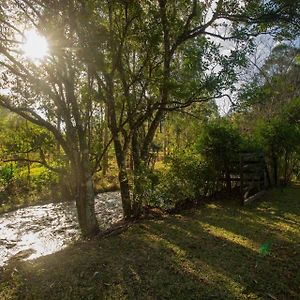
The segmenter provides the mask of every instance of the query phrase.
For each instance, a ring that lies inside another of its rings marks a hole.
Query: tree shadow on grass
[[[237,234],[243,235],[259,243],[263,243],[264,236],[268,235],[268,239],[284,241],[299,241],[300,235],[299,224],[300,226],[300,188],[291,187],[283,190],[278,189],[270,190],[261,201],[256,201],[244,207],[240,207],[236,204],[231,204],[219,202],[214,204],[208,205],[203,209],[200,216],[201,220],[215,226],[221,227]],[[217,216],[223,216],[220,218]]]
[[[92,241],[76,245],[52,255],[46,256],[33,261],[23,262],[11,267],[11,272],[4,281],[9,282],[10,290],[14,289],[13,293],[16,299],[235,299],[229,286],[212,281],[209,275],[214,273],[209,265],[203,264],[202,270],[197,270],[189,260],[174,252],[173,248],[161,241],[159,234],[152,236],[146,225],[141,224],[116,237],[112,237],[98,241]],[[3,300],[6,296],[4,290],[1,295]],[[1,288],[6,287],[2,282]]]
[[[155,224],[148,228],[153,234],[157,234],[161,237],[163,241],[176,246],[185,256],[193,264],[195,269],[201,272],[203,265],[208,265],[214,272],[216,276],[212,276],[212,282],[219,283],[229,288],[236,297],[236,299],[243,299],[243,295],[254,299],[267,297],[267,295],[274,295],[279,299],[296,299],[300,292],[299,281],[300,277],[299,268],[299,253],[294,253],[290,256],[283,259],[260,249],[254,250],[244,245],[240,245],[235,239],[229,240],[220,236],[215,236],[213,232],[209,232],[195,221],[188,219],[184,226],[182,221],[175,218],[171,221],[163,224],[164,229],[159,225]],[[180,238],[185,235],[185,239]]]
[[[149,299],[266,299],[273,297],[280,299],[296,299],[300,293],[299,254],[284,249],[273,251],[271,244],[270,252],[267,246],[260,252],[259,245],[267,237],[279,244],[291,249],[296,249],[294,243],[285,239],[285,235],[277,234],[276,229],[270,231],[268,221],[273,224],[275,215],[264,209],[260,211],[253,208],[224,207],[210,203],[197,211],[184,213],[180,215],[170,216],[160,220],[149,220],[135,225],[127,231],[117,236],[77,244],[57,253],[34,260],[11,265],[0,283],[0,299]],[[289,209],[286,213],[295,214],[295,209]]]
[[[196,218],[184,216],[174,216],[161,220],[147,221],[136,225],[121,235],[95,241],[80,243],[60,252],[32,261],[24,262],[12,267],[12,271],[6,281],[10,281],[10,285],[15,288],[15,299],[190,299],[254,299],[265,298],[268,293],[282,299],[296,299],[296,281],[283,275],[286,265],[270,256],[259,253],[207,231]]]

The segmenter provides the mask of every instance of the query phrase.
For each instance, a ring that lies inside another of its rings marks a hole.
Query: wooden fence
[[[270,186],[270,179],[264,156],[264,154],[260,152],[255,152],[251,153],[240,153],[240,189],[242,196],[242,201],[244,205],[252,201],[261,197],[265,193],[266,188]]]

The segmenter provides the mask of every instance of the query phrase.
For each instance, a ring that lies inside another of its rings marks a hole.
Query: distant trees
[[[296,161],[299,151],[299,125],[297,121],[299,117],[299,111],[298,107],[299,103],[300,91],[299,87],[300,81],[299,72],[300,68],[297,62],[298,49],[287,44],[283,44],[275,47],[258,74],[251,82],[242,88],[239,98],[240,108],[243,113],[240,124],[246,134],[252,133],[258,144],[266,152],[273,176],[273,182],[276,186],[281,178],[285,185],[291,180],[293,165],[297,165]]]
[[[288,104],[291,100],[300,96],[300,91],[299,87],[300,83],[300,77],[299,73],[300,67],[297,63],[297,57],[300,53],[300,49],[288,44],[280,44],[273,49],[270,55],[266,60],[262,67],[257,71],[255,76],[252,81],[244,85],[239,92],[239,108],[247,110],[258,117],[260,116],[269,119],[277,115],[281,110],[284,105]]]
[[[119,171],[119,178],[125,219],[141,214],[144,194],[143,177],[146,172],[150,149],[156,132],[168,112],[181,109],[222,96],[222,91],[230,86],[236,79],[235,68],[246,65],[245,54],[252,49],[251,37],[275,28],[279,30],[290,22],[295,26],[298,12],[294,3],[292,12],[285,1],[252,1],[244,3],[234,0],[210,2],[188,1],[131,1],[77,0],[42,2],[34,0],[2,1],[0,8],[0,64],[2,71],[1,88],[10,89],[9,95],[0,94],[0,105],[31,122],[48,130],[58,143],[65,156],[64,170],[67,170],[71,188],[75,195],[80,226],[85,236],[90,236],[98,232],[94,208],[93,175],[100,165],[107,146],[101,139],[105,125],[109,128]],[[49,57],[37,64],[23,57],[19,46],[24,36],[24,29],[32,27],[47,38],[50,45]],[[226,49],[225,41],[230,41],[230,50]],[[133,159],[128,169],[128,157]]]
[[[286,107],[282,108],[282,112],[277,116],[269,120],[258,119],[255,128],[255,138],[257,139],[258,143],[265,152],[269,160],[269,164],[272,168],[273,180],[274,185],[278,185],[280,178],[283,184],[288,184],[291,180],[294,169],[298,164],[300,147],[300,128],[298,122],[289,117],[290,114],[298,114],[300,113],[295,111],[295,104],[300,105],[299,99],[291,101]]]

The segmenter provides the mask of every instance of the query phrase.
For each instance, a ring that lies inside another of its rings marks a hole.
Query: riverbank
[[[141,221],[119,235],[86,242],[80,242],[61,251],[35,260],[13,263],[3,272],[0,285],[0,299],[279,299],[296,299],[300,293],[300,227],[300,187],[294,187],[285,189],[269,191],[263,199],[246,207],[240,207],[234,204],[208,203],[197,209],[174,215],[163,215],[158,219]]]

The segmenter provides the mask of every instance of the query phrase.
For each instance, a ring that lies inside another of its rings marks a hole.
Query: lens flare
[[[48,42],[47,41],[45,37],[41,36],[38,32],[33,29],[32,29],[25,32],[24,35],[25,38],[24,43],[22,46],[22,50],[27,58],[33,61],[36,61],[41,60],[48,54],[49,50]]]

